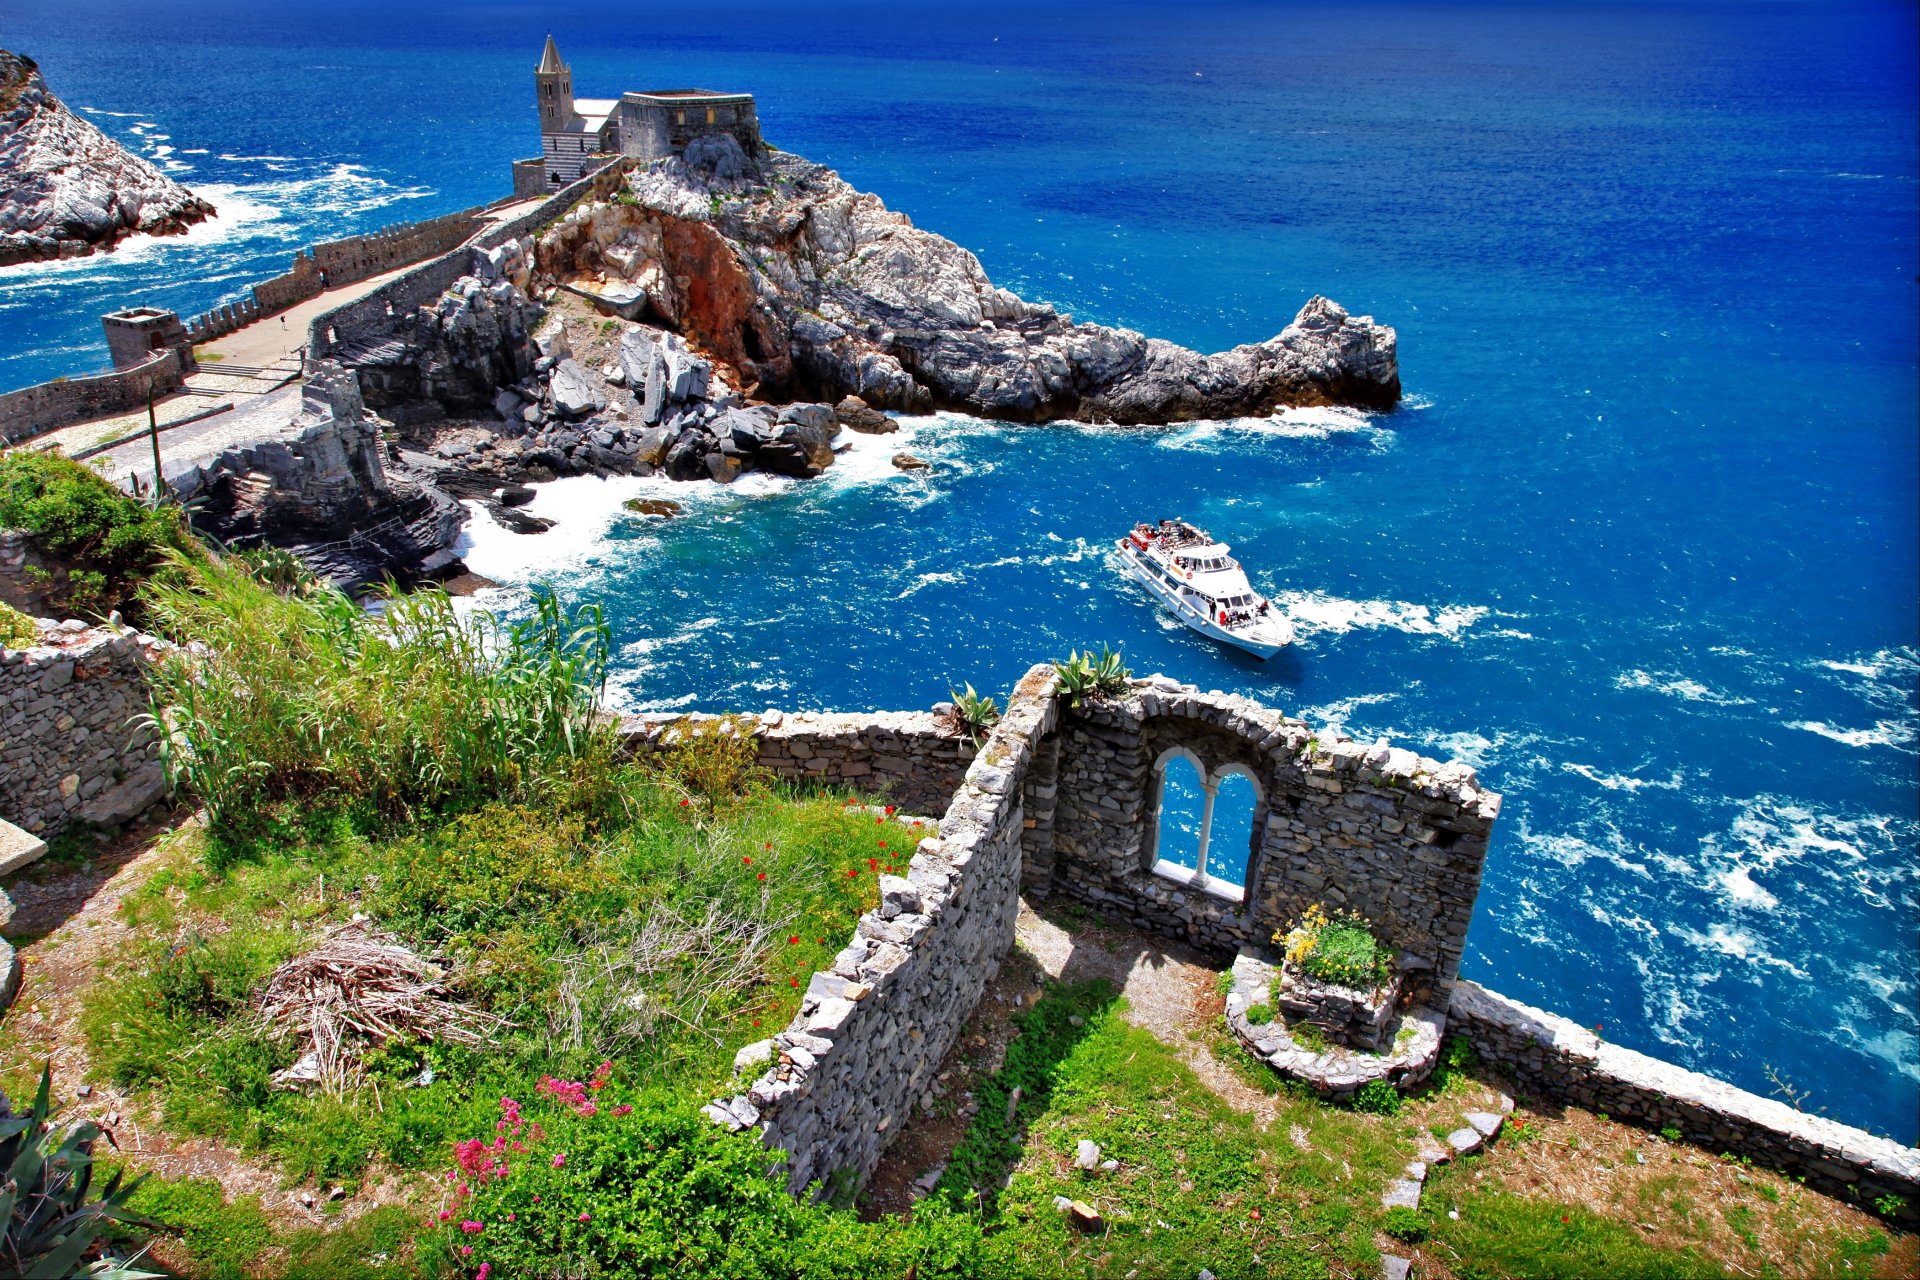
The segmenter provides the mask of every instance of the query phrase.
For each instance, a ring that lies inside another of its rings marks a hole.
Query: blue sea
[[[536,149],[531,70],[551,29],[584,97],[686,83],[758,93],[766,134],[976,251],[997,282],[1081,316],[1212,350],[1276,333],[1316,291],[1398,328],[1407,403],[1391,415],[1322,410],[1154,430],[1012,427],[949,417],[916,419],[894,440],[935,463],[926,478],[902,478],[866,445],[823,480],[677,488],[688,514],[662,525],[621,518],[617,501],[646,482],[566,482],[540,499],[563,523],[542,541],[475,529],[472,555],[510,585],[548,577],[605,601],[620,639],[617,697],[641,707],[925,707],[962,682],[1002,693],[1031,662],[1111,641],[1132,663],[1473,764],[1506,797],[1463,971],[1500,991],[1604,1028],[1605,1037],[1771,1094],[1785,1080],[1834,1117],[1914,1142],[1920,1087],[1915,985],[1920,929],[1920,631],[1917,586],[1917,31],[1911,4],[805,4],[174,3],[0,0],[0,43],[37,56],[58,94],[221,206],[222,219],[184,239],[0,275],[0,387],[103,365],[98,313],[135,300],[192,311],[233,297],[304,243],[501,196],[511,160]],[[1299,647],[1264,666],[1176,629],[1119,578],[1106,547],[1133,520],[1178,513],[1224,536],[1299,628]]]

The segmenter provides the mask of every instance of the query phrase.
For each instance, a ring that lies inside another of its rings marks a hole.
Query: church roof
[[[549,33],[547,37],[541,61],[537,69],[537,74],[557,74],[565,71],[565,65],[561,60],[553,37]]]

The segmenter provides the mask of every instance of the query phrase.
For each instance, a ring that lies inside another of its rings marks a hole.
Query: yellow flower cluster
[[[1273,938],[1274,943],[1284,943],[1286,960],[1297,966],[1316,948],[1320,940],[1321,932],[1330,922],[1324,906],[1316,903],[1306,909],[1298,926],[1283,935],[1277,932]]]

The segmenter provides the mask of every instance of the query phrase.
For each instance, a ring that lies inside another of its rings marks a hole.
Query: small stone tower
[[[553,38],[549,33],[536,75],[540,127],[543,134],[558,133],[566,130],[575,112],[573,88],[570,67],[562,61]]]

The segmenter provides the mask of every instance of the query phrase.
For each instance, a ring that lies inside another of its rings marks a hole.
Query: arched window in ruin
[[[1153,832],[1154,846],[1152,864],[1156,872],[1180,879],[1190,879],[1200,868],[1206,805],[1203,767],[1198,758],[1181,748],[1173,748],[1157,762],[1156,819]]]
[[[1256,844],[1261,813],[1261,790],[1257,781],[1243,765],[1227,765],[1216,772],[1213,778],[1214,796],[1208,836],[1205,869],[1208,878],[1221,888],[1230,886],[1243,892],[1247,889],[1252,853]]]
[[[1155,802],[1150,869],[1155,874],[1231,901],[1245,901],[1252,869],[1252,856],[1264,816],[1264,793],[1258,780],[1244,765],[1228,764],[1209,773],[1200,759],[1184,747],[1171,747],[1156,761]]]

